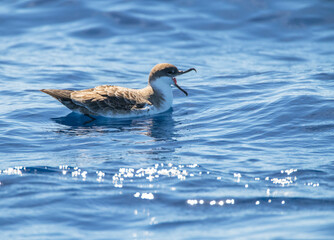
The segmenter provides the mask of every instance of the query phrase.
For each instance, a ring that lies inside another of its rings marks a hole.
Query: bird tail
[[[71,98],[71,93],[74,91],[70,90],[66,90],[50,89],[41,89],[40,91],[44,92],[44,93],[48,94],[53,97],[60,101],[63,100],[70,100]]]
[[[67,107],[72,110],[75,110],[79,107],[72,101],[71,96],[71,92],[72,94],[73,90],[67,90],[49,89],[43,89],[39,90],[53,97]]]

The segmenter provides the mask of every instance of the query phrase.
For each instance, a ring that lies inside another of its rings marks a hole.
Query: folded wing
[[[71,99],[74,104],[83,108],[87,110],[87,114],[101,114],[110,112],[115,113],[125,113],[136,110],[141,110],[150,105],[153,105],[149,101],[138,94],[136,90],[116,86],[104,85],[90,89],[71,92]],[[80,112],[85,113],[85,110]]]

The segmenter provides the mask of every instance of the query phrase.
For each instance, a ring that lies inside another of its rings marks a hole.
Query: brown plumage
[[[132,89],[116,86],[104,85],[89,89],[77,91],[70,90],[42,89],[41,91],[50,95],[73,111],[88,115],[99,116],[97,115],[116,117],[126,117],[130,115],[147,115],[150,111],[156,113],[166,110],[165,108],[170,107],[164,104],[169,96],[168,93],[168,89],[165,85],[170,87],[169,79],[173,80],[175,85],[181,90],[187,94],[184,90],[179,87],[176,82],[175,76],[188,72],[196,69],[190,69],[186,71],[179,71],[174,65],[168,64],[157,64],[152,70],[149,76],[149,82],[146,88],[140,89]]]

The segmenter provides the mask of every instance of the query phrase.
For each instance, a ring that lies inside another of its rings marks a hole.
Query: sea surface
[[[327,0],[280,1],[254,0],[226,0],[222,1],[182,0],[178,1],[70,0],[2,0],[0,6],[0,239],[334,239],[334,2]],[[105,84],[139,88],[146,87],[149,72],[154,65],[163,62],[172,63],[182,70],[193,67],[198,70],[179,77],[178,84],[190,93],[187,97],[175,87],[173,109],[157,116],[122,120],[102,118],[90,122],[87,117],[73,113],[54,99],[38,90],[45,88],[68,89],[83,89]]]

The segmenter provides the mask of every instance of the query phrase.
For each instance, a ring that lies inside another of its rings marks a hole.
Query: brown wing
[[[71,92],[71,100],[76,104],[87,109],[90,112],[95,113],[112,111],[115,112],[127,112],[133,110],[138,110],[143,108],[148,105],[152,105],[150,102],[138,94],[136,90],[120,87],[115,86],[103,85],[90,89],[78,91]]]

